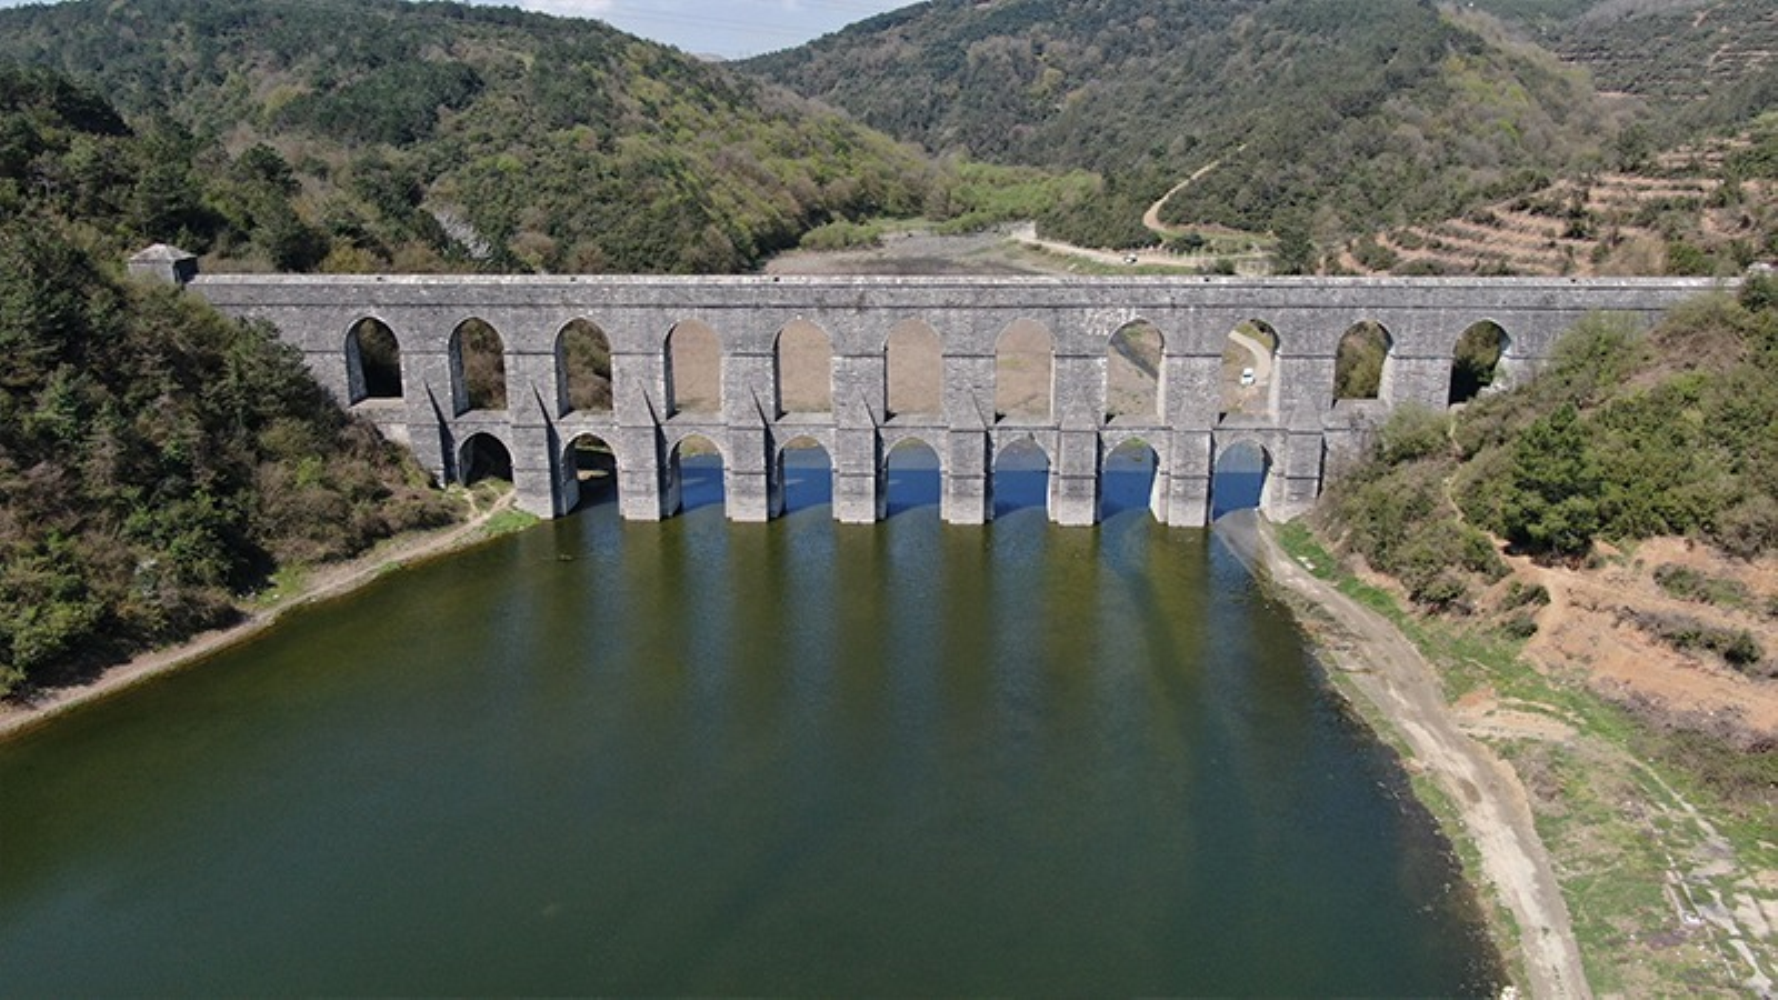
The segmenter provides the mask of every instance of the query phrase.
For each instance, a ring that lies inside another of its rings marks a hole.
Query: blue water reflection
[[[831,506],[833,499],[833,468],[827,450],[817,445],[810,447],[796,447],[785,450],[782,460],[785,512],[790,513],[823,506]]]

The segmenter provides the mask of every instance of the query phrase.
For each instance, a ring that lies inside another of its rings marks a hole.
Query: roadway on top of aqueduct
[[[994,457],[1013,440],[1032,439],[1050,462],[1050,516],[1065,524],[1091,524],[1097,517],[1103,457],[1133,439],[1152,447],[1158,471],[1150,509],[1169,525],[1203,525],[1216,453],[1239,438],[1262,446],[1271,470],[1261,508],[1276,517],[1301,511],[1319,494],[1327,467],[1358,440],[1352,411],[1334,406],[1334,367],[1341,340],[1357,323],[1377,323],[1386,331],[1388,349],[1379,399],[1365,416],[1408,402],[1444,407],[1458,338],[1476,322],[1491,321],[1503,332],[1502,378],[1514,382],[1547,357],[1559,333],[1593,311],[1623,312],[1649,323],[1678,301],[1722,285],[1700,279],[1224,278],[397,276],[185,275],[175,276],[226,313],[268,320],[344,403],[363,396],[352,332],[361,319],[376,319],[392,332],[400,349],[401,400],[370,415],[441,477],[455,477],[469,440],[486,433],[506,446],[521,506],[547,517],[567,512],[579,498],[569,445],[579,433],[598,434],[615,452],[623,516],[650,520],[678,508],[678,443],[695,433],[722,452],[729,517],[763,521],[782,509],[782,446],[795,437],[811,438],[827,448],[833,464],[835,517],[866,522],[884,515],[887,452],[903,439],[919,438],[940,455],[945,520],[976,524],[991,518]],[[995,359],[1001,336],[1016,321],[1039,323],[1050,336],[1051,386],[1047,419],[1003,417],[995,413]],[[1153,416],[1107,418],[1107,345],[1117,330],[1144,320],[1161,334],[1162,361]],[[942,413],[891,414],[887,404],[887,346],[892,328],[916,320],[938,336]],[[1265,416],[1232,419],[1220,411],[1221,358],[1232,329],[1258,319],[1278,334]],[[831,405],[824,415],[783,413],[777,350],[780,333],[798,321],[817,326],[829,340]],[[715,414],[677,413],[668,336],[689,321],[713,330],[720,350],[720,406]],[[595,324],[610,344],[613,405],[610,412],[578,413],[568,403],[561,352],[562,331],[577,319]],[[494,412],[468,409],[457,331],[470,318],[491,325],[501,337],[509,408]]]

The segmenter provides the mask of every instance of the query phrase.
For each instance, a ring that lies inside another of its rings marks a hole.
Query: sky
[[[794,46],[875,14],[911,5],[916,0],[518,0],[518,6],[551,14],[599,18],[627,32],[676,46],[691,53],[735,58]]]
[[[917,0],[497,0],[502,4],[558,15],[597,18],[630,33],[675,46],[693,54],[737,58],[794,46],[875,14],[911,5]],[[27,0],[0,0],[0,7],[18,6]]]

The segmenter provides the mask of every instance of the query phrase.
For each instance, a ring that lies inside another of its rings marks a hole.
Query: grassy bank
[[[1295,524],[1278,529],[1279,539],[1291,556],[1347,595],[1386,616],[1418,647],[1439,673],[1447,702],[1492,705],[1500,717],[1520,720],[1518,727],[1491,728],[1483,739],[1516,770],[1529,795],[1540,836],[1552,857],[1592,987],[1598,995],[1734,995],[1763,986],[1775,965],[1770,916],[1778,912],[1778,852],[1769,811],[1722,798],[1706,780],[1733,748],[1708,746],[1695,735],[1663,729],[1594,693],[1578,673],[1542,672],[1521,657],[1522,641],[1450,619],[1431,619],[1405,613],[1390,594],[1347,573],[1306,527]],[[1415,781],[1415,788],[1455,842],[1472,879],[1478,870],[1452,806],[1431,782]],[[1394,743],[1389,724],[1352,699],[1374,726]]]

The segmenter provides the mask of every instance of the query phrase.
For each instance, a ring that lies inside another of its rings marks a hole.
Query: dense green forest
[[[1421,0],[1015,0],[992,4],[940,0],[873,19],[807,46],[749,61],[748,70],[854,112],[863,121],[937,150],[961,150],[990,160],[1096,171],[1106,177],[1102,197],[1043,219],[1049,234],[1089,244],[1118,245],[1155,240],[1138,225],[1142,210],[1181,179],[1216,164],[1168,206],[1169,222],[1223,225],[1254,232],[1298,230],[1322,242],[1372,228],[1454,213],[1475,202],[1534,186],[1552,173],[1598,165],[1616,131],[1616,122],[1580,75],[1478,14],[1453,15]]]
[[[145,143],[134,223],[146,235],[207,255],[207,265],[282,269],[717,272],[744,269],[829,220],[922,213],[941,170],[919,153],[779,89],[587,20],[555,18],[511,9],[395,0],[137,0],[128,4],[75,1],[0,11],[0,60],[54,68],[104,94]]]
[[[0,696],[23,685],[68,679],[152,645],[171,642],[237,617],[235,601],[279,568],[350,556],[394,532],[449,523],[457,512],[406,454],[342,411],[309,376],[296,352],[259,328],[225,319],[193,297],[120,278],[120,247],[138,246],[169,220],[217,241],[258,241],[282,195],[277,176],[262,176],[250,149],[241,167],[204,182],[189,174],[171,186],[154,171],[165,162],[164,132],[134,133],[103,98],[47,71],[0,69]]]
[[[488,7],[392,0],[141,0],[123,5],[78,1],[0,11],[0,60],[54,67],[102,93],[154,152],[136,165],[142,231],[204,254],[210,269],[734,272],[805,239],[815,248],[871,241],[879,219],[921,217],[954,229],[1034,215],[1044,235],[1084,245],[1139,246],[1163,240],[1141,223],[1144,210],[1186,176],[1203,175],[1167,203],[1163,221],[1183,230],[1229,228],[1268,248],[1281,270],[1312,270],[1341,242],[1533,195],[1554,179],[1650,165],[1656,152],[1703,134],[1735,133],[1778,97],[1778,71],[1759,55],[1778,43],[1778,21],[1765,0],[1700,0],[1685,7],[1609,0],[1486,0],[1458,6],[1412,0],[937,0],[869,19],[826,39],[732,67],[707,64],[590,21]],[[1586,75],[1636,97],[1600,97]]]

